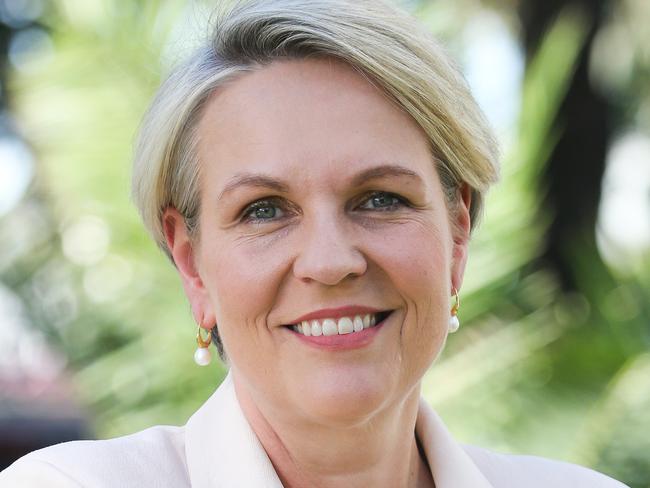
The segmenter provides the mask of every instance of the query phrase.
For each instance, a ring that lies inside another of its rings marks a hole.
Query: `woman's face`
[[[321,60],[279,61],[242,76],[221,88],[210,99],[198,127],[198,153],[201,164],[201,200],[200,237],[192,246],[173,211],[166,212],[167,235],[194,311],[206,326],[216,321],[237,383],[259,404],[295,418],[321,422],[357,421],[405,399],[445,344],[452,285],[460,289],[469,230],[466,191],[462,196],[452,224],[426,138],[416,123],[357,72],[339,61]],[[373,310],[392,313],[378,325],[347,334],[304,336],[305,328],[314,329],[309,319],[301,332],[291,327],[307,314],[320,319],[315,333],[351,326],[343,317],[363,316]]]

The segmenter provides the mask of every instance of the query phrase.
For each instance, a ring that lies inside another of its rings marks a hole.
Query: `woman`
[[[348,487],[621,487],[620,483],[585,468],[532,457],[507,456],[455,443],[434,411],[420,399],[420,380],[443,348],[448,332],[458,328],[457,310],[471,230],[479,216],[486,189],[497,177],[497,153],[492,135],[460,75],[439,46],[409,16],[376,0],[260,0],[238,4],[219,19],[212,42],[176,71],[161,88],[142,126],[134,170],[134,196],[146,226],[177,268],[199,329],[196,361],[204,365],[210,358],[202,330],[209,331],[231,373],[184,427],[158,426],[124,438],[61,444],[26,456],[0,475],[1,486]]]

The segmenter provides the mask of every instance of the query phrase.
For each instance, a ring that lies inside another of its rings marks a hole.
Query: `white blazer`
[[[109,440],[67,442],[33,452],[21,458],[0,474],[0,488],[96,488],[191,487],[195,488],[238,487],[282,488],[281,483],[267,455],[243,414],[235,394],[230,373],[216,391],[183,427],[156,426],[134,434]],[[626,488],[623,484],[587,468],[537,457],[498,454],[474,446],[462,446],[454,440],[435,411],[421,400],[416,425],[416,432],[424,448],[437,488]]]

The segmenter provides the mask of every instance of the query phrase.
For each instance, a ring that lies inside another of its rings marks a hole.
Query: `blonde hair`
[[[414,18],[382,0],[250,0],[236,2],[231,7],[217,14],[213,37],[184,64],[176,68],[160,88],[143,121],[136,146],[132,190],[134,200],[150,233],[163,251],[171,257],[165,241],[161,219],[164,210],[171,205],[184,216],[190,234],[198,232],[200,165],[195,153],[197,123],[208,98],[223,83],[247,71],[257,69],[277,59],[297,59],[316,56],[332,57],[349,64],[382,89],[417,122],[429,139],[433,156],[449,202],[457,200],[459,184],[465,183],[471,188],[472,198],[470,212],[472,227],[478,221],[487,188],[498,179],[498,152],[494,137],[460,72],[442,48]]]

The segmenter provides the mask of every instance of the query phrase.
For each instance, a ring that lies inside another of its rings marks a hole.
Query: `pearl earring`
[[[452,287],[455,298],[455,302],[451,309],[448,327],[449,333],[453,333],[457,331],[460,327],[460,323],[457,314],[460,304],[458,293],[454,286]]]
[[[204,366],[210,364],[211,360],[211,353],[209,347],[211,342],[210,331],[208,337],[205,341],[201,335],[201,326],[198,326],[197,334],[196,339],[198,346],[194,354],[194,360],[197,365]]]

